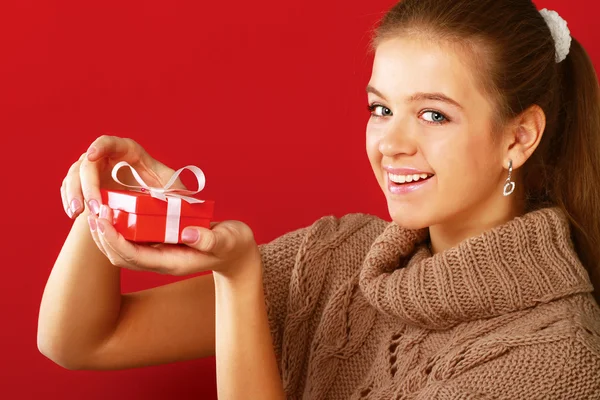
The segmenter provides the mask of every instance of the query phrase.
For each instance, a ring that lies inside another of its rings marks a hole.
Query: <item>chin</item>
[[[404,207],[400,207],[396,204],[390,206],[388,203],[388,209],[391,219],[397,224],[402,227],[406,229],[415,230],[426,228],[430,226],[430,221],[428,217],[421,212],[415,212],[415,210],[410,209],[410,206]],[[425,208],[419,205],[418,209],[422,210]]]

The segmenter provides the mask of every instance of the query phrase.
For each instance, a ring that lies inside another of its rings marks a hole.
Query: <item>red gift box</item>
[[[167,223],[168,202],[153,197],[149,194],[134,191],[118,190],[101,190],[102,203],[108,205],[113,211],[113,225],[117,231],[123,235],[125,239],[136,242],[145,242],[160,243],[165,242],[165,238]],[[181,243],[181,233],[186,226],[196,226],[210,228],[210,222],[213,216],[214,206],[214,200],[204,200],[203,203],[190,204],[185,201],[181,201],[177,243]]]
[[[214,200],[202,200],[189,196],[196,194],[205,187],[205,176],[200,168],[190,165],[177,170],[163,188],[154,188],[147,185],[134,167],[123,160],[114,166],[111,174],[114,181],[133,190],[101,190],[102,202],[113,210],[113,227],[128,240],[138,242],[163,243],[181,243],[181,233],[186,226],[196,226],[210,228],[210,221],[213,216]],[[185,170],[190,170],[195,176],[198,183],[198,189],[194,191],[183,189],[170,189],[178,177]],[[125,184],[118,179],[117,173],[121,167],[129,167],[135,179],[141,185],[131,185]]]

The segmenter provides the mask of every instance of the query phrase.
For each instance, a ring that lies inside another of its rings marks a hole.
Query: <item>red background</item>
[[[388,219],[386,202],[373,177],[364,149],[364,132],[367,119],[365,87],[369,79],[372,59],[366,53],[369,29],[395,1],[386,0],[352,1],[230,1],[225,3],[196,1],[151,2],[147,1],[65,1],[3,0],[0,9],[0,124],[4,147],[1,159],[3,227],[3,276],[0,280],[1,346],[0,397],[7,399],[54,397],[64,399],[115,399],[216,398],[214,358],[124,371],[68,371],[40,355],[36,346],[37,315],[44,285],[71,224],[62,209],[58,188],[68,168],[96,137],[104,133],[135,138],[155,157],[176,169],[189,163],[201,167],[208,178],[201,198],[216,200],[215,220],[238,219],[252,226],[259,244],[325,216],[364,211]],[[599,34],[593,1],[545,1],[536,4],[557,10],[590,53],[598,70],[600,63]],[[124,270],[123,290],[132,291],[168,283],[176,278]]]

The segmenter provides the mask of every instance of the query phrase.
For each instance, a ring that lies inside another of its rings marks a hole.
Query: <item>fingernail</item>
[[[89,206],[89,207],[92,213],[96,215],[98,214],[100,209],[99,204],[96,200],[92,200],[88,202]]]
[[[199,238],[199,232],[195,229],[184,229],[184,230],[181,237],[183,242],[186,243],[191,244],[196,242]]]
[[[67,212],[68,217],[71,218],[73,217],[73,213],[70,208],[67,208],[66,212]]]
[[[80,210],[81,206],[81,202],[77,199],[73,199],[70,204],[70,210],[72,211],[72,215],[73,214]]]
[[[99,221],[96,221],[98,229],[98,231],[101,233],[99,234],[104,234],[105,232],[105,228],[102,221],[98,220]]]
[[[107,219],[108,215],[108,206],[107,206],[103,204],[103,205],[100,206],[100,215],[99,213],[100,218],[102,218]]]
[[[88,223],[92,232],[95,232],[97,228],[96,222],[93,216],[88,216]]]
[[[96,151],[96,148],[94,146],[90,146],[88,150],[87,149],[87,154],[88,156],[92,156]]]

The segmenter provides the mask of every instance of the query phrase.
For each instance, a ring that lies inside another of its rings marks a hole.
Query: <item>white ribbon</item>
[[[167,211],[164,243],[178,243],[182,201],[189,203],[203,203],[205,201],[184,195],[193,195],[199,193],[205,186],[205,176],[201,169],[193,165],[189,165],[176,171],[167,183],[163,188],[151,187],[146,184],[134,167],[125,161],[121,161],[114,166],[111,174],[114,181],[124,186],[143,193],[149,193],[152,197],[163,201],[167,201]],[[171,187],[182,172],[187,169],[191,171],[196,177],[198,184],[198,189],[195,191],[180,189],[172,189]],[[129,167],[135,179],[141,185],[127,185],[120,181],[117,176],[118,170],[124,166]]]

